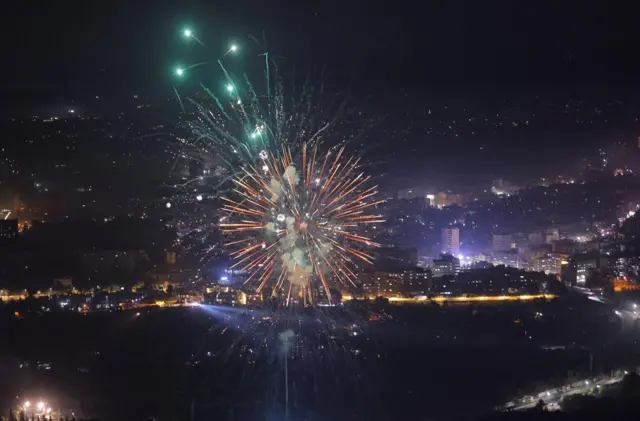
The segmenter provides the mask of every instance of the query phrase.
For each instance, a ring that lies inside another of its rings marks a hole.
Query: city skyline
[[[0,418],[10,421],[171,420],[494,421],[640,420],[640,352],[640,112],[636,76],[640,68],[636,4],[525,3],[337,1],[158,0],[96,2],[35,0],[7,4],[0,18],[5,65],[0,70],[0,366]]]

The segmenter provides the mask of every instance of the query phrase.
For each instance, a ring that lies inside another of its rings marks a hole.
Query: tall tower
[[[443,253],[450,254],[457,257],[460,251],[459,228],[443,228],[442,231],[441,250]]]

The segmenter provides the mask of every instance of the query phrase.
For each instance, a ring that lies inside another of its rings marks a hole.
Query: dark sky
[[[636,79],[639,68],[637,49],[640,37],[636,2],[453,1],[305,0],[259,0],[183,1],[149,0],[122,1],[30,0],[3,3],[1,16],[3,63],[0,73],[2,90],[63,92],[84,87],[100,87],[150,85],[162,80],[164,71],[181,52],[174,33],[185,22],[192,22],[204,40],[212,40],[266,33],[271,48],[298,62],[325,63],[344,80],[366,80],[388,86],[418,82],[425,85],[468,85],[474,88],[513,85],[523,88],[569,83],[619,83]]]
[[[26,0],[3,2],[0,18],[3,64],[0,68],[0,93],[3,112],[25,103],[121,93],[129,95],[132,90],[166,96],[171,89],[171,72],[177,62],[194,62],[196,45],[188,45],[177,35],[186,22],[192,26],[215,58],[232,39],[247,45],[249,35],[267,39],[269,51],[298,66],[327,69],[326,78],[334,87],[350,86],[357,106],[371,107],[374,113],[396,115],[386,120],[388,137],[410,155],[407,172],[419,167],[426,174],[478,174],[493,177],[520,171],[528,176],[539,169],[541,163],[565,168],[576,163],[574,148],[590,148],[604,141],[636,138],[632,105],[640,106],[639,80],[640,6],[635,2],[492,1],[266,0],[171,1],[163,0],[94,1],[60,0]],[[488,121],[487,128],[498,123],[495,133],[456,126],[462,119],[483,118],[489,113],[499,119],[508,114],[513,121]],[[602,104],[621,103],[620,107],[601,113]],[[537,120],[526,130],[521,129],[533,114]],[[610,127],[617,117],[626,118],[619,126]],[[590,123],[595,112],[601,121]],[[540,106],[550,117],[541,118]],[[510,132],[498,128],[513,126]],[[569,127],[565,120],[577,123]]]

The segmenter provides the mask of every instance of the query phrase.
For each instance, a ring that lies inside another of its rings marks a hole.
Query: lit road
[[[607,386],[620,382],[627,372],[618,370],[612,377],[608,377],[597,380],[583,380],[558,388],[550,389],[539,393],[535,395],[528,395],[505,404],[503,408],[506,410],[514,410],[518,411],[533,408],[541,398],[549,410],[556,410],[560,409],[559,405],[563,398],[573,395],[580,394],[589,394],[597,391],[601,388]]]

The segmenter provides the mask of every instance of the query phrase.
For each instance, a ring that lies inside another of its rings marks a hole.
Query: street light
[[[176,75],[181,76],[183,76],[185,71],[183,68],[177,68],[175,71]]]
[[[229,93],[232,93],[234,90],[235,89],[233,85],[231,84],[227,84],[226,88]]]
[[[229,47],[229,51],[234,53],[238,50],[238,46],[235,44],[231,44],[230,49]]]
[[[183,32],[184,36],[188,38],[192,37],[193,33],[192,32],[189,28],[186,28]]]
[[[23,406],[26,408],[29,408],[31,404],[30,401],[26,401]]]
[[[45,404],[43,403],[45,402],[40,401],[39,403],[38,401],[37,408],[40,410],[44,409]]]

